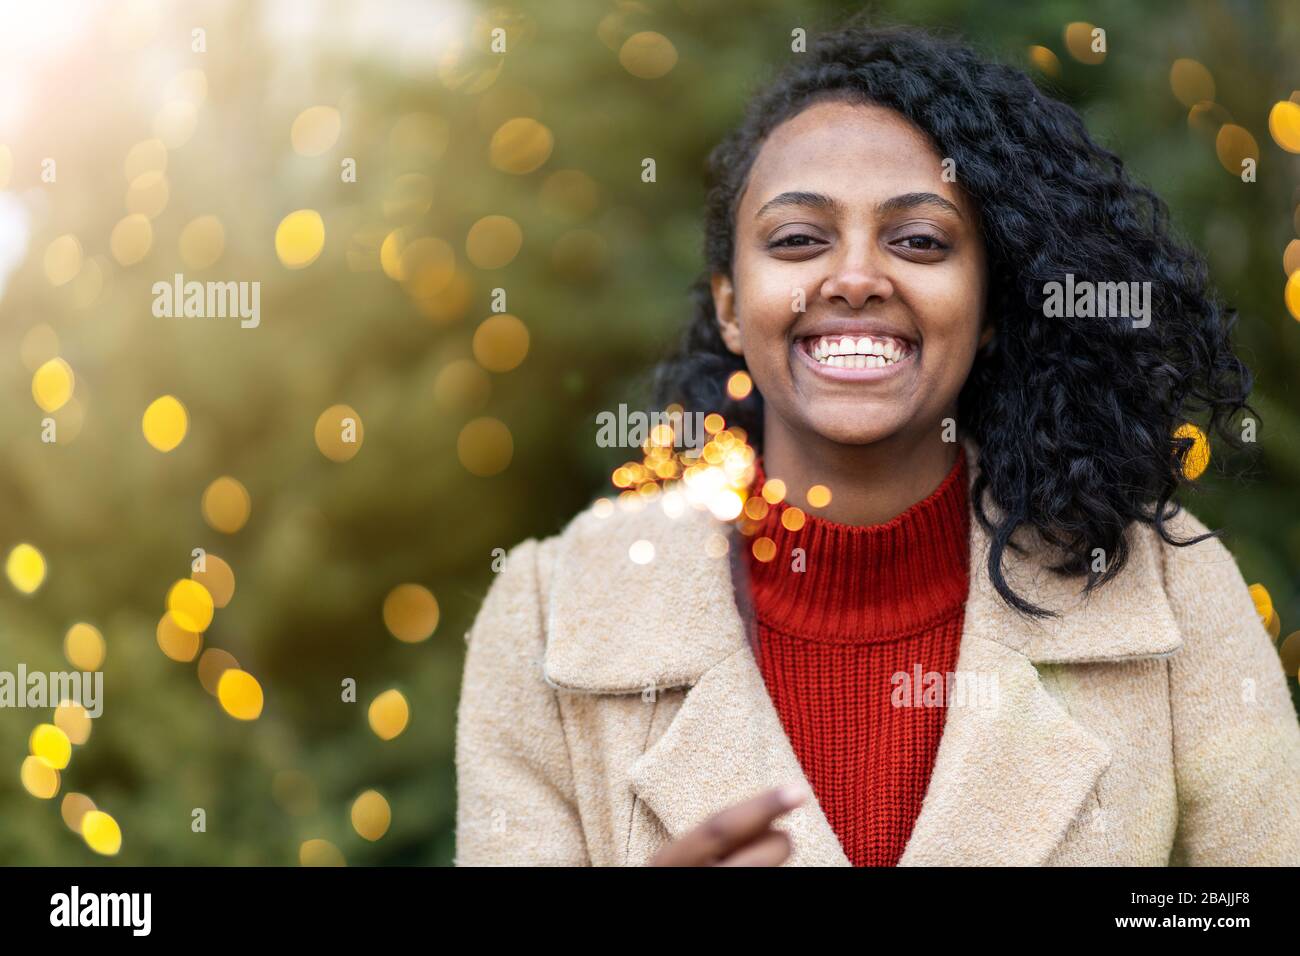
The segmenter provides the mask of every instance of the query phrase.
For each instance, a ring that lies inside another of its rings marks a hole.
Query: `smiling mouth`
[[[803,337],[797,341],[797,347],[814,365],[828,369],[855,370],[888,369],[905,363],[916,354],[917,346],[906,340],[889,336],[824,335]]]

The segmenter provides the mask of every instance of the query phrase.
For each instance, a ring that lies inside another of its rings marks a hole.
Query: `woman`
[[[517,546],[490,591],[470,636],[458,728],[458,864],[1122,865],[1300,863],[1300,730],[1277,655],[1229,551],[1173,499],[1202,446],[1174,434],[1195,417],[1230,443],[1252,381],[1228,341],[1233,318],[1213,297],[1201,259],[1168,234],[1164,205],[1089,137],[1075,112],[1041,94],[1024,74],[917,30],[876,30],[853,21],[815,42],[754,99],[743,123],[712,153],[704,279],[682,352],[660,370],[661,398],[739,426],[758,453],[746,532],[701,510],[586,511],[556,537]],[[738,370],[752,376],[753,392],[734,387]]]

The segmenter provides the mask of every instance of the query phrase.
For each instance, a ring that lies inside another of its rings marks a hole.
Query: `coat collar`
[[[709,537],[723,533],[737,545],[733,529],[694,509],[673,520],[654,507],[600,518],[589,510],[574,520],[560,539],[550,588],[544,672],[552,686],[573,691],[617,694],[690,687],[667,731],[631,766],[631,785],[675,837],[718,810],[782,782],[807,781],[780,723],[748,644],[728,559],[710,556]],[[1042,623],[1025,619],[1004,604],[987,576],[988,537],[971,512],[970,584],[956,669],[996,683],[996,705],[950,705],[927,794],[901,864],[1039,864],[1053,851],[1111,759],[1109,746],[1071,718],[1040,679],[1039,665],[1167,657],[1182,645],[1162,584],[1161,556],[1152,535],[1132,533],[1129,562],[1117,578],[1084,600],[1077,579],[1058,578],[1043,566],[1041,547],[1006,554],[1004,569],[1011,587],[1062,615]],[[783,818],[794,845],[791,864],[847,865],[848,860],[819,806],[812,800]],[[654,559],[645,565],[629,560],[629,547],[639,539],[654,545]],[[978,474],[978,447],[966,438],[970,481]]]

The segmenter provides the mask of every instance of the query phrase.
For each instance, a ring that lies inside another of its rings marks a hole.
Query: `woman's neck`
[[[884,524],[932,493],[952,470],[961,446],[956,442],[944,442],[937,428],[923,438],[900,433],[867,445],[844,445],[815,435],[797,434],[769,420],[764,429],[763,463],[767,479],[780,478],[787,486],[786,500],[828,521],[852,525]],[[807,509],[807,491],[817,484],[831,489],[831,501],[825,508]]]

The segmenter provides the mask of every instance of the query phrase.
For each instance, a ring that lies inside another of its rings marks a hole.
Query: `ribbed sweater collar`
[[[802,529],[789,531],[781,519],[792,506],[785,501],[769,509],[750,541],[766,536],[775,543],[775,559],[759,562],[752,547],[747,550],[753,608],[759,623],[786,633],[832,643],[858,643],[893,640],[923,631],[950,617],[964,605],[968,592],[969,528],[967,465],[964,450],[960,448],[952,470],[932,493],[886,523],[867,526],[839,524],[808,514]],[[753,494],[760,494],[767,479],[761,458],[757,462]],[[804,548],[806,571],[793,571],[792,556],[795,548]]]

